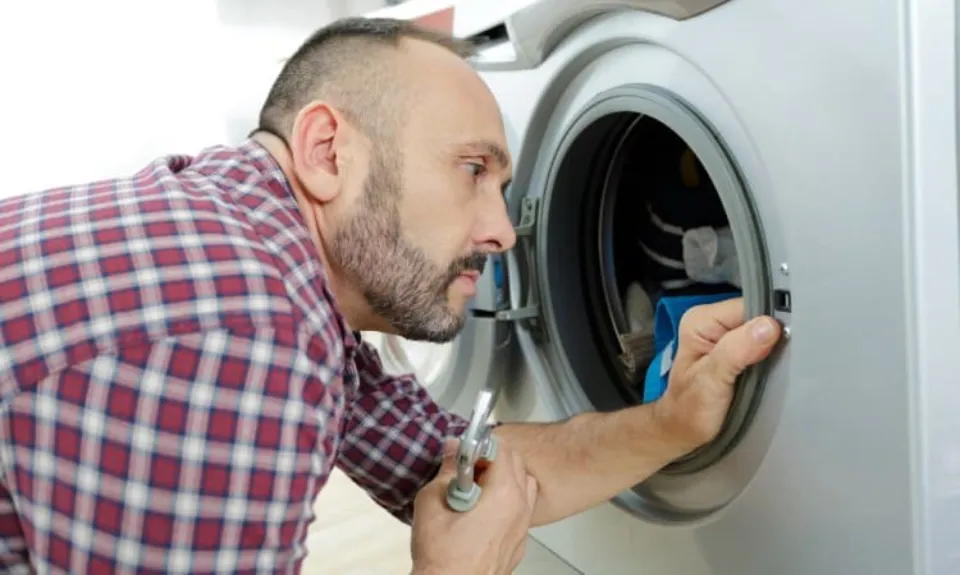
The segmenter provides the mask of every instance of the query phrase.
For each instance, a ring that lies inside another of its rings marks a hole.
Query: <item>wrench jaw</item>
[[[481,459],[491,462],[495,459],[498,451],[498,444],[497,437],[489,434],[484,441],[474,442],[469,451],[465,454],[461,452],[458,461],[457,477],[449,482],[446,499],[451,509],[457,512],[465,512],[470,510],[478,503],[482,490],[474,479],[474,471],[477,461]]]
[[[478,501],[481,493],[481,488],[476,483],[472,483],[471,488],[465,491],[459,487],[455,479],[448,486],[446,499],[448,504],[453,511],[462,513],[470,510],[474,508]]]
[[[487,436],[481,443],[481,445],[477,452],[479,452],[478,459],[486,460],[486,461],[491,462],[495,460],[498,450],[498,444],[497,437],[492,434],[489,428],[486,431]]]

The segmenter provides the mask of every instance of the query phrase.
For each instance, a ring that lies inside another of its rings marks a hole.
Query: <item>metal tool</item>
[[[450,482],[447,490],[446,499],[450,508],[458,512],[465,512],[471,510],[479,500],[481,489],[474,479],[476,463],[481,459],[491,462],[496,458],[498,444],[497,438],[491,434],[491,427],[488,422],[493,406],[493,392],[485,389],[480,392],[474,407],[469,424],[461,438],[457,456],[457,477]]]

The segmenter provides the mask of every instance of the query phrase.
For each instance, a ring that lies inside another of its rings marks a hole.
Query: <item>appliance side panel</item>
[[[958,205],[957,62],[957,16],[955,3],[932,0],[905,0],[903,13],[905,114],[905,165],[910,166],[905,179],[905,213],[912,264],[907,280],[911,303],[912,345],[910,398],[913,418],[912,456],[916,558],[915,570],[925,575],[960,574],[960,449],[960,359],[960,209]]]

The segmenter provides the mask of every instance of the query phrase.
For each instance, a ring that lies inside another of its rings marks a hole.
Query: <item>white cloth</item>
[[[629,325],[630,332],[635,333],[646,333],[653,334],[654,307],[650,299],[645,290],[637,283],[631,283],[626,292],[625,303],[626,313]]]
[[[682,239],[684,263],[687,275],[694,281],[711,284],[728,283],[741,288],[741,283],[739,262],[731,229],[727,227],[716,229],[709,227],[701,227],[687,230],[684,234]]]

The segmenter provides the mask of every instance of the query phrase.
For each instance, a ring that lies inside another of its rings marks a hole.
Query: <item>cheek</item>
[[[472,201],[465,202],[455,193],[440,191],[429,193],[405,195],[400,207],[401,221],[405,234],[414,245],[423,250],[435,261],[448,262],[467,253],[470,249],[471,226],[474,219],[474,206]]]
[[[350,182],[341,186],[341,196],[335,201],[326,203],[318,212],[321,219],[326,223],[326,229],[334,231],[348,225],[358,216],[362,217],[363,209],[365,203],[364,199],[365,189],[362,184]]]

